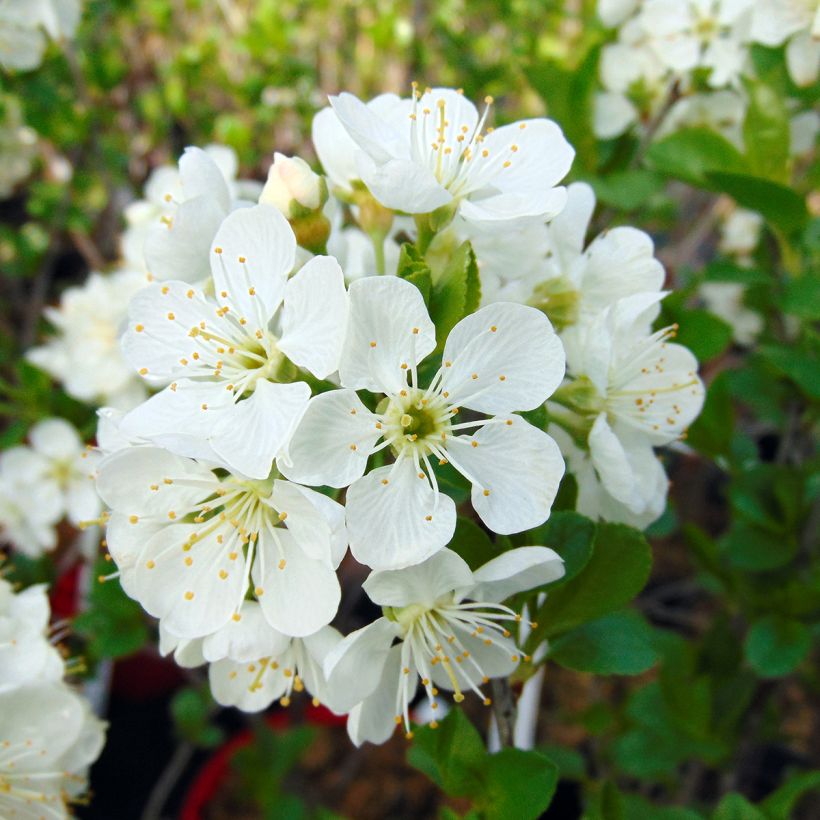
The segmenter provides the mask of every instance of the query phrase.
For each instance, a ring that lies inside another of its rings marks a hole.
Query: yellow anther
[[[143,332],[144,330],[144,325],[142,324],[137,324],[135,327],[135,331],[138,332]]]
[[[154,561],[152,560],[148,560],[145,565],[148,570],[152,569],[156,566]]]
[[[189,590],[185,592],[184,597],[187,601],[193,600],[194,596],[194,592]]]

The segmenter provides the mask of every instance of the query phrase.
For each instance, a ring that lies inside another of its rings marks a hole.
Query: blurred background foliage
[[[632,223],[654,234],[675,292],[665,301],[663,323],[679,322],[680,340],[698,355],[709,391],[703,414],[690,432],[687,447],[667,457],[674,485],[668,510],[648,533],[655,556],[651,577],[638,566],[626,595],[581,611],[572,628],[554,636],[554,660],[548,664],[539,748],[556,765],[554,783],[542,785],[542,796],[561,781],[550,817],[775,820],[818,817],[820,690],[815,648],[820,634],[820,488],[816,434],[820,401],[820,321],[818,164],[811,157],[793,160],[783,148],[787,112],[774,102],[785,94],[816,105],[819,90],[794,88],[783,68],[782,49],[754,48],[758,79],[751,87],[744,151],[705,129],[688,129],[650,143],[633,135],[598,142],[590,126],[600,47],[609,36],[596,19],[594,0],[415,0],[339,0],[310,3],[270,0],[88,0],[77,41],[52,47],[39,71],[2,75],[1,113],[6,124],[21,118],[36,134],[32,174],[0,203],[0,332],[2,447],[23,440],[31,423],[48,415],[64,415],[91,437],[95,412],[54,389],[49,379],[18,358],[43,332],[42,311],[66,287],[116,262],[123,207],[137,196],[152,167],[175,161],[186,145],[227,144],[238,153],[242,176],[263,178],[274,149],[311,160],[310,121],[330,93],[345,89],[367,98],[385,91],[408,93],[411,81],[460,87],[474,100],[490,94],[498,100],[497,121],[546,113],[560,123],[579,153],[571,178],[589,180],[599,197],[598,228]],[[605,550],[621,550],[625,566],[648,553],[642,538],[593,528],[573,513],[573,488],[568,480],[543,543],[579,560],[567,597],[582,601]],[[149,634],[137,608],[111,584],[92,595],[92,609],[76,624],[92,660],[131,654]],[[736,282],[746,286],[745,304],[764,317],[759,346],[744,349],[732,341],[732,327],[697,299],[702,282]],[[767,227],[750,264],[742,266],[717,252],[717,224],[731,199],[764,215]],[[442,768],[455,746],[435,744],[420,731],[411,760],[453,796],[443,816],[469,811],[470,802]],[[185,749],[215,744],[210,705],[185,690],[173,709]],[[462,717],[453,716],[446,737],[464,751],[459,765],[489,770]],[[522,799],[520,816],[537,816],[546,806]],[[285,757],[296,760],[310,739],[300,736]],[[513,761],[508,771],[498,762],[498,778],[514,777]],[[35,578],[48,572],[45,565],[25,568]],[[492,804],[471,789],[480,810]],[[633,611],[622,608],[643,587]]]

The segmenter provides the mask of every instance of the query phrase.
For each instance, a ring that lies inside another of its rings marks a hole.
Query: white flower
[[[412,284],[394,277],[369,277],[350,284],[350,315],[339,372],[342,388],[317,395],[311,401],[278,466],[287,477],[303,483],[347,487],[347,517],[352,552],[358,560],[376,569],[396,568],[420,562],[447,544],[455,525],[455,504],[439,490],[433,463],[450,464],[472,484],[472,504],[486,525],[498,533],[513,533],[534,527],[546,520],[563,472],[563,461],[551,437],[511,413],[538,408],[559,384],[564,372],[564,353],[547,317],[533,308],[503,302],[488,306],[461,320],[450,333],[443,350],[443,362],[426,387],[419,383],[418,365],[436,347],[435,332],[420,292]],[[390,447],[396,462],[365,472],[369,456]],[[385,394],[386,398],[373,413],[355,392],[362,389]],[[453,423],[461,408],[470,412],[473,420]]]
[[[100,466],[97,484],[100,495],[113,512],[108,523],[106,539],[111,554],[118,566],[123,590],[137,600],[173,634],[183,638],[203,637],[242,617],[240,611],[247,597],[258,600],[268,624],[287,635],[308,636],[334,618],[341,593],[335,571],[346,549],[342,507],[325,496],[274,476],[259,482],[148,446],[122,449],[105,458]]]
[[[768,46],[778,46],[787,41],[786,60],[790,75],[797,85],[810,86],[816,81],[820,64],[820,2],[816,0],[757,0],[754,6],[751,34],[753,40]]]
[[[5,536],[21,552],[34,556],[57,545],[54,525],[65,515],[74,526],[99,515],[100,505],[93,479],[98,456],[93,450],[85,447],[76,430],[65,419],[53,418],[36,423],[29,432],[30,447],[21,446],[9,449],[0,455],[0,520]]]
[[[641,0],[598,0],[597,9],[598,15],[606,27],[615,27],[623,23],[633,14],[640,4]]]
[[[298,207],[312,211],[320,208],[327,196],[326,185],[321,177],[313,171],[305,161],[298,157],[288,157],[276,151],[274,161],[270,168],[266,183],[259,198],[259,202],[272,205],[287,217],[292,216],[293,202]]]
[[[32,453],[29,447],[18,446],[0,453],[0,539],[10,544],[18,551],[31,557],[37,557],[44,551],[53,549],[57,543],[56,525],[62,517],[64,507],[62,494],[53,482],[41,482],[38,477],[48,468],[46,460]]]
[[[728,282],[705,282],[700,285],[699,292],[708,310],[725,321],[731,326],[734,340],[741,345],[748,346],[752,345],[765,326],[763,318],[759,313],[745,306],[743,299],[745,291],[743,284]]]
[[[518,122],[482,134],[491,100],[487,98],[487,108],[480,118],[474,105],[452,89],[430,89],[422,93],[415,91],[411,100],[391,101],[389,105],[369,106],[348,92],[331,98],[332,110],[359,149],[354,159],[357,174],[377,200],[387,208],[412,214],[422,214],[447,206],[468,220],[481,222],[513,219],[525,216],[552,216],[560,211],[565,201],[565,190],[553,187],[567,174],[575,153],[556,124],[544,118]],[[351,175],[348,165],[343,172],[329,170],[330,177]]]
[[[506,552],[473,572],[457,554],[446,548],[417,566],[400,570],[372,572],[363,586],[371,600],[384,608],[385,616],[345,638],[326,655],[324,669],[332,701],[340,711],[350,711],[348,730],[354,744],[385,742],[399,723],[410,733],[409,707],[420,680],[434,710],[439,688],[454,692],[454,701],[461,702],[465,691],[473,690],[487,706],[490,702],[480,688],[492,678],[510,675],[522,657],[505,625],[520,622],[522,617],[500,602],[514,594],[552,582],[564,574],[562,559],[553,551],[543,547],[524,547]]]
[[[62,680],[64,669],[63,660],[59,652],[48,640],[50,606],[45,585],[34,585],[16,594],[11,584],[0,578],[0,694],[27,684]]]
[[[590,518],[622,523],[643,530],[660,517],[664,511],[669,483],[662,465],[645,436],[620,426],[617,438],[608,427],[605,417],[602,413],[595,421],[585,449],[577,446],[570,435],[554,423],[549,426],[548,431],[559,445],[568,462],[568,469],[575,477],[577,485],[576,510]]]
[[[357,227],[334,225],[327,243],[328,253],[337,259],[347,282],[369,276],[378,275],[378,267],[373,240]],[[396,271],[400,255],[400,246],[387,234],[382,242],[386,271]]]
[[[654,246],[650,236],[632,227],[616,227],[602,233],[587,246],[585,239],[595,206],[595,194],[587,183],[574,183],[568,187],[567,204],[563,211],[548,224],[540,226],[538,241],[539,265],[529,268],[526,278],[516,276],[517,270],[507,274],[507,279],[489,288],[500,299],[508,298],[523,301],[544,311],[558,327],[587,321],[621,298],[638,293],[659,291],[665,276],[663,266],[654,256]],[[492,274],[502,269],[496,264],[491,272],[482,267],[482,288],[493,278]]]
[[[40,65],[47,43],[44,31],[53,40],[69,39],[74,36],[81,14],[81,0],[4,0],[0,5],[0,65],[7,69],[30,70]]]
[[[763,219],[759,213],[735,206],[721,222],[719,249],[722,253],[735,256],[742,260],[747,260],[757,247],[763,223]]]
[[[572,448],[568,436],[558,439],[579,480],[579,503],[588,514],[636,523],[653,520],[661,513],[667,483],[663,470],[652,454],[652,447],[665,445],[680,438],[701,409],[705,389],[697,374],[697,360],[687,348],[668,341],[676,329],[666,328],[653,333],[648,329],[663,295],[647,293],[624,298],[584,325],[570,328],[564,335],[570,381],[556,393],[548,407],[553,423],[564,427],[576,441]],[[589,464],[574,450],[580,445],[589,449]],[[621,513],[601,494],[601,489],[629,513]]]
[[[732,89],[724,89],[705,93],[690,94],[675,102],[666,115],[657,131],[657,137],[661,138],[684,128],[704,128],[716,131],[723,136],[740,150],[744,150],[743,133],[743,125],[748,105],[744,95]]]
[[[121,426],[125,436],[146,438],[183,455],[221,460],[250,477],[267,478],[273,460],[301,414],[311,393],[307,383],[297,380],[299,366],[324,379],[337,369],[347,313],[347,299],[343,275],[335,259],[316,256],[288,281],[295,259],[295,237],[283,214],[268,204],[238,210],[225,219],[214,238],[210,254],[214,294],[180,281],[152,285],[136,295],[129,308],[131,322],[123,340],[124,357],[144,376],[172,384],[127,415]]]
[[[147,284],[144,275],[124,270],[108,274],[92,273],[82,286],[68,288],[62,295],[59,307],[45,309],[45,315],[57,332],[43,345],[29,350],[25,357],[60,382],[70,396],[87,403],[105,403],[125,409],[131,408],[145,398],[146,392],[139,378],[123,358],[120,346],[120,336],[126,324],[128,304],[132,296]]]
[[[644,293],[622,299],[584,325],[571,328],[564,333],[568,375],[576,380],[568,389],[587,392],[582,406],[596,417],[605,413],[604,425],[614,424],[640,433],[655,446],[662,446],[678,439],[700,411],[704,395],[703,385],[697,374],[698,363],[691,351],[668,340],[676,334],[673,326],[649,333],[649,327],[658,310],[658,303],[665,293]]]
[[[45,817],[59,820],[73,816],[68,805],[85,792],[88,767],[99,755],[104,743],[105,724],[93,715],[86,701],[64,684],[51,683],[26,686],[0,694],[0,816],[17,820],[40,820]]]
[[[637,19],[649,37],[649,43],[661,61],[679,77],[700,67],[709,70],[708,84],[714,88],[737,84],[748,60],[748,50],[745,43],[751,23],[752,0],[644,0]]]
[[[11,194],[17,184],[29,175],[37,147],[37,133],[26,125],[19,99],[12,94],[0,94],[0,198],[5,198]]]

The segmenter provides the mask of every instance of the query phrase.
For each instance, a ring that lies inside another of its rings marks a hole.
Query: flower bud
[[[298,157],[289,157],[277,152],[274,156],[274,162],[269,171],[268,178],[259,199],[260,203],[266,203],[274,206],[290,219],[305,216],[307,212],[312,212],[321,208],[327,199],[327,186],[324,178],[314,172],[306,162]]]

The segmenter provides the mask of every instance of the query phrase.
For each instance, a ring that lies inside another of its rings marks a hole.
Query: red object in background
[[[145,648],[133,655],[117,661],[114,666],[111,690],[114,695],[133,702],[140,702],[168,694],[183,685],[186,680],[185,674],[174,661],[173,657],[163,658],[154,649]]]
[[[79,581],[83,563],[79,561],[70,568],[61,574],[51,589],[49,595],[52,617],[53,621],[72,618],[79,612]]]
[[[187,793],[180,815],[180,820],[201,820],[203,808],[213,799],[229,772],[231,758],[240,749],[250,744],[253,737],[253,731],[249,729],[237,734],[223,745],[217,751],[200,769]],[[306,709],[305,716],[306,722],[312,725],[323,726],[343,725],[347,717],[335,715],[323,707],[315,707],[311,705]],[[290,714],[283,710],[272,713],[265,719],[273,729],[284,729],[290,725]]]

